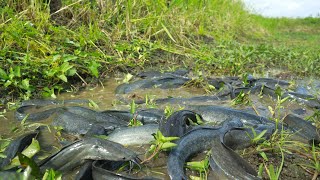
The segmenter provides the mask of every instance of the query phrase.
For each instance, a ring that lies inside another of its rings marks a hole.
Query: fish
[[[42,108],[42,106],[34,105],[26,105],[18,108],[15,113],[15,119],[19,121],[21,121],[25,118],[27,117],[28,119],[28,121],[38,121],[43,120],[48,118],[54,114],[59,112],[62,110],[61,107],[53,108],[39,112],[31,113],[27,113],[32,109],[37,109]]]
[[[75,180],[90,180],[94,179],[92,177],[92,163],[95,161],[91,160],[86,160],[86,162],[81,166],[79,170],[76,174]]]
[[[221,141],[221,138],[222,133],[220,136],[215,136],[212,141],[213,145],[211,149],[211,152],[209,160],[210,166],[213,171],[212,172],[212,176],[216,179],[231,179],[229,180],[238,179],[245,179],[249,180],[254,179],[261,179],[257,176],[257,172],[251,167],[249,163],[244,160],[236,153],[231,149],[224,145],[223,140],[223,136]]]
[[[177,146],[172,149],[169,155],[167,163],[167,168],[168,174],[172,180],[183,179],[188,179],[184,171],[184,165],[186,161],[190,156],[203,151],[211,149],[215,142],[213,141],[215,137],[219,137],[221,133],[224,133],[230,129],[236,127],[242,127],[243,125],[239,119],[228,119],[223,123],[222,127],[208,127],[202,126],[195,128],[183,135],[177,143]]]
[[[200,119],[202,119],[201,115],[199,115],[193,112],[188,110],[181,110],[173,113],[165,122],[161,122],[160,125],[160,130],[164,136],[169,137],[179,137],[183,136],[186,132],[192,128],[192,124],[190,123],[196,123],[197,121],[197,115],[198,115]]]
[[[92,138],[86,138],[75,142],[62,148],[60,151],[44,160],[39,165],[41,172],[43,172],[47,169],[51,168],[62,173],[67,172],[83,164],[88,160],[100,160],[123,161],[129,161],[134,159],[137,157],[136,153],[126,148],[120,144],[110,141],[98,138],[90,137]]]
[[[294,92],[290,92],[284,91],[281,96],[282,99],[287,98],[289,98],[295,100],[299,103],[305,104],[307,106],[313,108],[320,109],[320,104],[319,100],[315,97],[311,95],[302,94]],[[270,96],[274,98],[277,98],[278,95],[275,93],[275,89],[272,88],[267,86],[263,86],[262,89],[263,94],[269,95]]]
[[[319,144],[320,142],[320,137],[319,130],[308,121],[301,118],[292,114],[288,114],[284,119],[283,122],[287,125],[289,129],[296,133],[296,134],[304,139],[305,139],[311,144],[316,143],[314,144]]]
[[[256,78],[258,79],[251,78],[253,79],[248,80],[250,86],[263,85],[264,85],[274,88],[278,85],[282,87],[290,86],[290,82],[282,80],[269,78]]]
[[[156,133],[159,128],[159,125],[155,124],[149,124],[147,125],[131,127],[125,127],[114,130],[113,132],[108,135],[108,140],[111,141],[121,144],[125,146],[135,145],[139,145],[150,144],[150,142],[155,139],[154,138],[153,134]]]
[[[244,125],[249,126],[254,126],[260,124],[274,124],[273,122],[264,117],[255,115],[243,111],[225,107],[220,106],[208,105],[193,105],[191,106],[186,106],[185,110],[186,109],[193,111],[196,113],[201,115],[204,121],[209,122],[213,122],[219,124],[223,122],[224,120],[229,119],[236,118],[240,118],[240,119]]]
[[[261,136],[261,141],[263,141],[263,139],[269,139],[270,137],[273,133],[275,129],[275,125],[269,125],[262,124],[258,125],[254,128],[234,128],[230,130],[224,135],[224,139],[223,141],[226,146],[233,150],[240,150],[249,147],[253,145],[252,139],[254,136],[253,131],[258,135],[264,131],[266,131],[262,137]]]
[[[69,110],[65,110],[63,111],[52,118],[53,120],[52,125],[57,126],[63,127],[63,131],[74,134],[86,134],[89,130],[93,128],[93,126],[100,126],[104,127],[105,131],[111,131],[117,128],[122,127],[126,127],[128,123],[112,116],[112,117],[105,115],[100,115],[100,117],[98,112],[94,112],[90,113],[86,112],[81,115],[75,113],[79,113],[76,111],[70,112]],[[79,110],[81,109],[76,109]]]
[[[116,89],[115,92],[117,94],[125,94],[129,93],[138,89],[145,89],[155,87],[162,88],[160,89],[176,88],[180,87],[190,80],[190,79],[186,77],[178,76],[171,74],[165,74],[165,75],[158,77],[143,79],[135,81],[130,83],[124,84],[119,85]]]
[[[228,100],[229,98],[225,96],[218,96],[212,95],[214,96],[195,96],[190,98],[186,98],[176,97],[178,98],[171,97],[167,98],[157,99],[154,101],[156,104],[163,104],[167,103],[174,104],[187,104],[198,103],[202,103],[206,102],[206,103],[218,101],[224,100]]]
[[[112,115],[117,117],[127,122],[134,118],[137,120],[138,120],[144,124],[158,124],[161,119],[164,118],[164,111],[160,109],[151,108],[147,109],[137,110],[133,115],[132,113],[128,111],[111,110],[107,110],[100,112],[103,113],[104,113]]]
[[[52,115],[52,114],[57,113],[61,110],[61,107],[50,108],[50,109],[35,113],[28,113],[29,110],[34,109],[39,109],[47,106],[54,105],[58,105],[77,104],[88,104],[89,100],[82,99],[66,100],[55,100],[37,99],[32,99],[34,100],[30,100],[22,101],[20,107],[18,107],[15,113],[15,118],[20,121],[24,119],[27,115],[29,121],[39,121],[45,119],[46,119]]]

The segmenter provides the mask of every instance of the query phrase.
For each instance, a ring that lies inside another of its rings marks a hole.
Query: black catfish
[[[58,152],[40,163],[40,168],[43,173],[47,169],[53,168],[55,170],[62,172],[66,172],[73,169],[78,166],[84,164],[86,160],[101,160],[124,161],[129,161],[134,159],[138,156],[134,152],[117,143],[110,141],[98,138],[93,138],[93,137],[77,141],[63,148]]]

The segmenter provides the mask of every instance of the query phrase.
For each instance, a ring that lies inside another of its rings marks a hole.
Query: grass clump
[[[164,0],[151,1],[131,0],[100,1],[68,0],[62,2],[61,8],[58,2],[56,7],[41,0],[28,1],[24,0],[14,1],[0,1],[1,8],[0,13],[0,83],[6,99],[14,99],[18,97],[26,99],[36,94],[45,97],[53,97],[62,90],[68,89],[73,85],[87,85],[103,77],[108,73],[119,71],[131,72],[140,70],[147,66],[155,66],[182,65],[205,70],[215,74],[236,75],[245,73],[262,72],[273,67],[278,68],[283,68],[301,75],[319,75],[319,52],[303,45],[312,41],[312,46],[319,42],[311,40],[319,33],[316,29],[318,20],[312,18],[300,20],[281,19],[279,23],[275,20],[249,14],[245,9],[241,1],[223,0],[201,1],[174,0],[170,1]],[[284,47],[282,42],[275,46],[277,37],[284,37],[282,33],[290,34],[290,38],[283,38],[278,41],[288,42],[292,39],[297,39],[299,35],[292,34],[289,29],[300,29],[294,25],[297,21],[307,33],[305,43],[300,43],[304,48],[294,46]],[[284,26],[289,26],[286,31],[282,30]]]
[[[141,1],[137,0],[125,1],[121,0],[104,2],[96,1],[63,1],[63,7],[56,12],[51,12],[48,4],[41,0],[30,1],[22,0],[18,2],[10,0],[6,3],[2,3],[0,23],[1,32],[0,53],[1,60],[0,79],[1,85],[5,87],[9,96],[20,96],[26,99],[36,92],[43,92],[42,96],[52,96],[59,91],[79,81],[87,84],[87,77],[97,78],[107,72],[111,72],[118,69],[126,70],[156,63],[156,61],[151,62],[151,55],[159,51],[166,51],[172,54],[182,53],[187,48],[193,50],[203,38],[211,39],[232,40],[249,30],[248,13],[244,11],[240,2],[224,1],[220,0],[210,1],[186,1],[182,0],[168,1],[163,0],[155,1]]]

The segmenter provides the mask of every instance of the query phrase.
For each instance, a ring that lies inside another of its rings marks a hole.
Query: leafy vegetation
[[[163,136],[163,135],[159,129],[155,134],[153,134],[155,141],[154,139],[151,143],[151,145],[148,151],[148,154],[152,154],[149,157],[142,161],[142,163],[146,162],[156,157],[161,151],[165,151],[170,150],[174,147],[178,145],[170,141],[178,140],[180,138],[178,137],[167,137]]]
[[[202,180],[206,180],[208,177],[209,166],[210,166],[209,162],[210,154],[211,152],[209,151],[204,159],[200,161],[195,161],[187,162],[186,166],[188,169],[198,171],[200,176],[199,177],[195,176],[190,176],[190,179],[196,180],[197,179]]]
[[[70,0],[63,1],[63,7],[57,12],[50,14],[49,5],[40,0],[31,1],[23,0],[18,2],[10,0],[6,3],[1,3],[0,20],[1,35],[0,48],[0,83],[8,99],[15,99],[19,97],[26,99],[34,95],[54,98],[62,90],[70,89],[72,85],[87,85],[103,77],[108,73],[120,70],[128,72],[137,71],[147,66],[156,65],[160,68],[169,65],[176,66],[181,63],[196,70],[200,68],[214,74],[235,75],[250,72],[263,72],[268,68],[282,68],[301,75],[319,75],[319,52],[307,45],[310,41],[313,46],[317,46],[318,33],[317,26],[320,21],[316,18],[309,18],[300,20],[282,19],[269,19],[249,14],[243,7],[242,2],[229,0],[198,1],[172,0],[145,1],[135,0],[127,1],[121,0],[99,3],[92,1],[80,1],[74,2]],[[300,38],[299,32],[306,34],[302,38],[305,43],[294,43],[300,45],[285,47],[281,45],[273,46],[275,39],[281,36],[284,43]],[[291,36],[287,38],[280,33],[285,33]],[[299,31],[296,35],[289,31]]]

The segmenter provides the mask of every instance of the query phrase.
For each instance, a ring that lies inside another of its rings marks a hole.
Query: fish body
[[[188,132],[183,136],[180,139],[177,143],[177,146],[170,152],[167,164],[168,173],[171,179],[174,180],[188,179],[184,172],[184,165],[186,161],[190,156],[205,150],[211,149],[215,142],[213,140],[226,132],[232,128],[237,127],[243,126],[239,119],[235,119],[233,120],[229,120],[225,121],[222,127],[216,127],[218,128],[210,127],[199,127],[192,130]]]
[[[73,169],[78,166],[84,164],[88,160],[101,160],[122,161],[126,160],[128,161],[134,159],[137,155],[132,151],[117,143],[111,141],[105,140],[98,138],[87,138],[73,143],[63,148],[57,153],[51,156],[45,160],[40,164],[40,168],[43,173],[47,169],[53,168],[55,170],[62,172],[66,172]]]
[[[239,110],[229,108],[220,106],[206,105],[199,105],[197,106],[187,106],[186,110],[187,109],[194,111],[196,113],[200,114],[205,121],[210,122],[214,122],[218,124],[222,123],[224,120],[229,119],[240,118],[241,122],[245,125],[250,126],[252,126],[260,124],[272,124],[273,122],[264,117],[259,116],[252,114]]]
[[[150,124],[146,125],[133,127],[125,127],[118,129],[117,129],[110,134],[108,136],[108,140],[127,146],[132,145],[137,145],[150,144],[150,142],[155,139],[154,138],[152,134],[156,133],[159,128],[159,125],[155,124]]]

